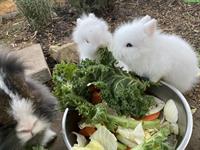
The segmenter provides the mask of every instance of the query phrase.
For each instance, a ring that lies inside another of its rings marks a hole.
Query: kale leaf
[[[69,89],[68,92],[83,98],[89,100],[90,96],[88,85],[89,83],[94,85],[101,90],[101,95],[103,100],[107,103],[109,107],[113,109],[120,115],[129,115],[137,117],[140,117],[144,115],[148,112],[149,108],[153,103],[153,97],[145,93],[146,89],[153,84],[149,81],[138,78],[134,73],[123,71],[122,68],[116,67],[117,62],[114,58],[111,52],[106,48],[100,48],[97,53],[97,57],[95,61],[87,59],[83,61],[78,65],[65,63],[63,62],[55,67],[53,75],[53,80],[55,85],[54,92],[56,96],[60,96],[61,101],[61,105],[64,105],[63,102],[67,103],[66,96],[63,100],[61,95],[68,94],[63,92],[63,88],[65,92],[67,92],[65,88]]]

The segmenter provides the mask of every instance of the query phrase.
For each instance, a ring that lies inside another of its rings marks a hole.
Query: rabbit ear
[[[77,24],[80,24],[82,20],[79,18],[77,20]]]
[[[92,12],[91,14],[90,12],[89,17],[94,18],[95,18],[95,16]]]
[[[157,28],[157,20],[153,19],[152,20],[146,23],[145,23],[144,27],[145,26],[144,30],[145,32],[148,36],[152,36],[155,32]]]
[[[140,21],[142,23],[146,23],[151,20],[151,16],[147,15],[143,17]]]

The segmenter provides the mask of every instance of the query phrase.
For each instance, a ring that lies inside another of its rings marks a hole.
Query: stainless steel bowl
[[[175,102],[178,109],[178,117],[179,115],[178,123],[180,130],[178,141],[179,141],[177,148],[177,150],[184,150],[186,147],[191,137],[193,125],[193,122],[191,110],[188,103],[184,97],[177,89],[170,85],[162,81],[162,85],[158,87],[153,87],[149,89],[149,93],[163,100],[163,101],[167,101],[169,99],[173,99]],[[78,127],[77,123],[80,119],[80,117],[78,116],[76,111],[72,110],[69,110],[68,107],[65,111],[62,121],[62,126],[63,138],[66,145],[69,150],[70,150],[73,145],[76,141],[76,137],[72,133],[72,131],[78,131]]]

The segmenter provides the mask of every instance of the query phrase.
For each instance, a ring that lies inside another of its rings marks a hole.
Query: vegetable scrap
[[[107,48],[100,48],[98,51],[96,60],[85,59],[79,64],[68,63],[62,62],[56,65],[53,73],[54,93],[59,99],[61,108],[63,110],[68,107],[77,110],[79,114],[82,118],[79,124],[80,129],[79,133],[75,133],[77,136],[77,140],[78,144],[75,144],[72,149],[77,150],[125,150],[129,149],[134,150],[147,150],[151,149],[158,150],[171,150],[176,148],[177,140],[179,129],[177,122],[178,118],[178,111],[175,102],[172,100],[167,101],[166,103],[152,95],[148,94],[147,89],[152,86],[159,86],[159,84],[148,81],[139,77],[132,72],[128,72],[117,66],[117,62]]]

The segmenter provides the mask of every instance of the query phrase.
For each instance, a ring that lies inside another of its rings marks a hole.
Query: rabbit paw
[[[47,147],[49,143],[51,143],[56,137],[57,136],[55,132],[50,129],[47,129],[45,132],[42,142],[42,146]]]
[[[118,64],[115,66],[122,68],[122,70],[123,70],[128,72],[129,70],[128,66],[124,63],[122,61],[118,61]]]
[[[154,77],[150,77],[150,79],[152,82],[157,83],[160,79],[160,77],[156,76],[152,76]]]

